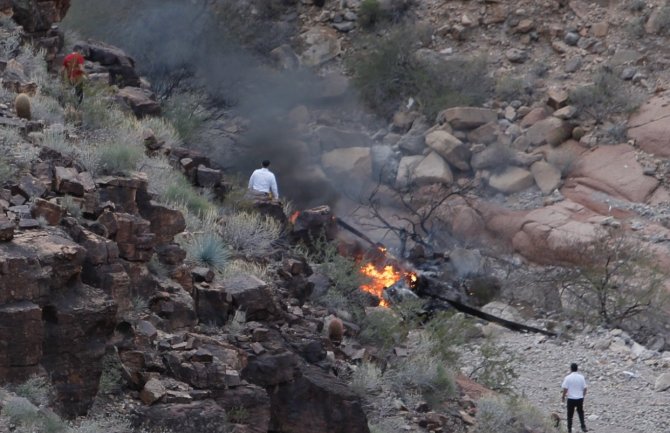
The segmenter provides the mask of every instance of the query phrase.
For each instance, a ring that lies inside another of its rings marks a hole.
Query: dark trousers
[[[582,430],[586,429],[584,418],[583,401],[585,400],[583,399],[567,399],[567,424],[568,432],[572,432],[572,422],[575,408],[576,407],[579,418]]]

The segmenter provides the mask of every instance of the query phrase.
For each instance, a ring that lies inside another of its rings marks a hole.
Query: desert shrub
[[[0,156],[0,185],[13,179],[14,177],[15,171],[10,162],[5,156]]]
[[[47,406],[51,400],[51,396],[53,392],[53,389],[47,377],[33,376],[25,382],[17,386],[13,391],[19,396],[25,398],[37,406]]]
[[[214,206],[208,199],[197,192],[185,177],[181,176],[173,176],[165,188],[162,198],[165,202],[183,206],[191,213],[196,216],[204,214],[212,210]]]
[[[40,93],[31,98],[31,114],[34,119],[43,120],[49,124],[62,123],[65,117],[64,111],[58,101],[52,97],[41,93]]]
[[[658,265],[655,257],[643,244],[629,237],[621,230],[613,229],[596,234],[597,238],[588,244],[575,244],[570,247],[571,254],[567,259],[575,265],[561,269],[557,282],[562,292],[565,309],[584,321],[597,323],[610,327],[624,326],[663,309],[668,304],[668,296],[663,285],[666,275]]]
[[[255,212],[240,212],[227,215],[223,219],[220,230],[221,237],[233,250],[248,254],[259,254],[269,250],[273,242],[278,239],[282,231],[281,224],[272,217]]]
[[[603,129],[604,129],[604,140],[606,143],[615,144],[625,143],[628,137],[627,134],[628,128],[626,124],[618,123],[614,124],[606,124]]]
[[[101,146],[98,154],[97,171],[102,174],[127,175],[131,172],[137,169],[138,164],[142,158],[143,150],[137,145],[120,142],[106,144]]]
[[[246,314],[243,310],[237,309],[226,325],[227,330],[234,335],[241,335],[245,328],[246,318]]]
[[[7,35],[3,35],[4,37],[0,38],[0,57],[5,60],[8,60],[14,57],[20,47],[21,42],[21,38],[19,34],[15,32],[12,32]]]
[[[477,105],[489,98],[490,88],[486,60],[482,58],[424,59],[417,55],[416,50],[420,36],[418,26],[403,26],[392,30],[385,37],[366,37],[361,44],[368,48],[357,51],[348,61],[348,67],[354,76],[353,81],[366,104],[376,112],[385,117],[390,117],[396,109],[410,98],[414,98],[428,117],[432,118],[442,109],[458,105]]]
[[[472,370],[469,375],[483,385],[493,390],[509,394],[512,390],[512,383],[518,376],[513,367],[515,357],[513,353],[501,346],[496,345],[490,340],[479,346],[480,353],[479,362],[473,366]]]
[[[175,127],[172,122],[159,117],[147,117],[138,121],[137,130],[141,130],[150,129],[154,134],[156,138],[159,142],[164,142],[167,147],[174,148],[182,145],[182,142],[179,131]]]
[[[599,123],[601,123],[608,117],[614,114],[629,114],[639,107],[643,99],[642,95],[631,86],[619,78],[611,68],[607,67],[602,67],[594,76],[593,84],[578,87],[571,91],[569,101],[578,108],[578,111],[586,114],[591,117]]]
[[[230,257],[230,252],[223,240],[218,236],[212,233],[205,233],[201,234],[197,234],[187,241],[185,245],[185,249],[187,253],[187,258],[190,262],[198,265],[210,267],[220,271],[224,270],[227,263]]]
[[[373,362],[364,361],[363,363],[358,366],[352,375],[350,383],[350,388],[357,394],[362,397],[368,396],[372,393],[378,392],[381,388],[381,379],[382,373],[380,368]]]
[[[456,387],[451,372],[447,369],[444,361],[433,355],[435,343],[429,336],[421,332],[416,332],[416,338],[412,338],[412,342],[409,346],[409,356],[390,368],[384,375],[385,379],[397,393],[403,395],[409,389],[414,389],[420,392],[424,399],[431,405],[436,405],[455,395]]]
[[[81,218],[83,213],[81,203],[69,195],[64,195],[66,196],[61,197],[59,201],[60,206],[71,216],[77,219]]]
[[[628,11],[633,12],[641,12],[647,7],[646,2],[646,0],[627,0],[623,2],[623,8]]]
[[[16,425],[27,426],[32,426],[37,424],[41,418],[38,408],[34,405],[26,398],[20,397],[15,397],[4,403],[1,414],[9,419],[9,422]]]
[[[657,28],[657,35],[666,35],[670,34],[670,5],[666,1],[659,9],[656,16],[655,24]]]
[[[147,264],[147,269],[154,275],[160,278],[167,278],[169,275],[169,271],[166,265],[160,262],[160,261],[156,255],[153,255],[149,262]]]
[[[85,129],[92,130],[103,129],[113,131],[120,127],[124,120],[125,116],[118,106],[113,102],[111,89],[107,86],[90,83],[84,86],[84,97],[79,109],[81,112],[82,125]]]
[[[379,347],[384,350],[388,349],[404,340],[407,334],[407,330],[401,317],[390,309],[378,308],[368,312],[362,322],[362,329],[359,337],[361,342]]]
[[[525,93],[523,81],[524,80],[506,75],[501,77],[496,81],[495,88],[495,94],[500,100],[507,101],[518,100],[523,98]]]
[[[176,130],[181,140],[187,141],[191,140],[202,127],[205,120],[205,112],[200,103],[201,98],[194,94],[185,92],[173,95],[163,103],[164,115]]]
[[[468,341],[474,334],[475,329],[473,321],[462,314],[453,314],[446,312],[438,312],[425,326],[430,354],[440,360],[446,363],[453,363],[457,361],[458,357],[458,353],[456,347]]]
[[[517,433],[521,431],[531,431],[539,433],[549,433],[555,431],[554,427],[550,425],[546,416],[526,402],[514,397],[485,397],[480,399],[477,405],[477,412],[475,433]]]
[[[262,280],[268,280],[270,277],[268,269],[265,265],[244,260],[230,260],[225,266],[222,272],[222,277],[227,278],[238,275],[252,275]]]
[[[98,391],[101,394],[115,394],[122,390],[123,385],[122,366],[118,353],[115,351],[110,351],[103,356],[102,365],[102,372],[99,380]]]
[[[382,19],[382,11],[381,6],[378,0],[363,0],[360,5],[358,12],[358,23],[363,27],[369,29],[375,26],[376,23]]]

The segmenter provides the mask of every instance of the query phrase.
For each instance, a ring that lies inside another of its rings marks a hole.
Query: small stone
[[[628,80],[632,80],[636,73],[637,73],[637,69],[634,67],[627,67],[625,68],[624,68],[621,74],[621,79],[628,81]]]
[[[513,63],[522,63],[526,61],[527,59],[527,53],[523,50],[513,48],[506,50],[505,55],[508,60]]]
[[[581,38],[579,34],[574,32],[567,32],[564,37],[564,41],[567,45],[572,46],[576,46]]]
[[[566,62],[564,70],[568,73],[572,73],[575,72],[581,68],[582,62],[581,56],[576,56],[571,58]]]

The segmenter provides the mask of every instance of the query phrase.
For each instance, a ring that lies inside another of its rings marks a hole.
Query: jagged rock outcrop
[[[67,0],[2,0],[0,3],[0,10],[7,10],[11,8],[13,12],[13,18],[18,24],[22,25],[27,32],[45,32],[49,30],[53,24],[61,21],[65,16],[70,7],[71,1]]]

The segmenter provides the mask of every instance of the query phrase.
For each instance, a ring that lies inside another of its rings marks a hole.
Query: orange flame
[[[418,281],[418,277],[416,273],[412,272],[404,272],[397,269],[391,265],[386,265],[380,271],[373,263],[369,263],[361,267],[361,273],[371,279],[371,283],[367,284],[361,285],[361,289],[375,296],[380,299],[380,306],[385,307],[389,307],[388,302],[383,299],[383,295],[384,289],[391,286],[396,283],[402,278],[406,278],[410,288],[415,288]]]
[[[289,218],[289,222],[290,220],[291,224],[295,224],[296,221],[300,214],[300,211],[295,211]]]

